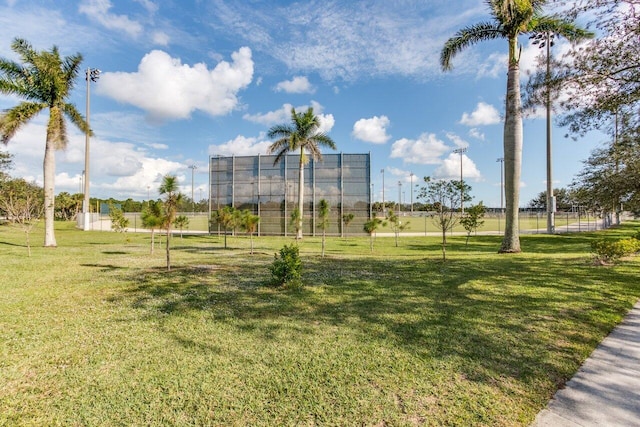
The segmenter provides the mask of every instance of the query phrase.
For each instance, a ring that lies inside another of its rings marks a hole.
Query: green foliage
[[[56,196],[55,205],[55,219],[65,221],[71,220],[75,218],[82,208],[83,194],[77,193],[72,195],[67,192],[61,192]]]
[[[447,240],[446,233],[451,230],[459,223],[460,217],[455,214],[456,210],[461,204],[463,200],[470,200],[471,187],[463,182],[454,180],[431,180],[430,177],[423,177],[426,185],[420,189],[419,198],[425,199],[429,203],[438,208],[433,218],[433,223],[441,233],[442,243],[442,252],[443,260],[446,260],[446,248]]]
[[[109,216],[111,220],[111,227],[115,232],[124,233],[129,225],[129,219],[124,216],[124,212],[120,209],[110,204],[109,209]]]
[[[280,286],[291,289],[298,289],[303,286],[302,277],[302,262],[299,255],[299,249],[297,245],[292,244],[290,245],[285,245],[280,249],[279,254],[274,254],[274,261],[269,267],[272,277],[271,284],[274,286]]]
[[[344,225],[345,231],[345,236],[347,233],[348,226],[355,217],[356,216],[352,213],[345,213],[347,214],[343,214],[342,219]]]
[[[230,230],[234,231],[240,225],[240,221],[241,215],[240,211],[234,207],[230,206],[225,206],[213,212],[212,211],[211,225],[219,224],[223,228],[224,232],[224,244],[225,250],[227,247],[227,231]]]
[[[370,250],[373,254],[373,238],[378,228],[382,226],[386,226],[386,222],[376,217],[375,213],[372,218],[368,221],[364,223],[363,230],[370,235]]]
[[[326,236],[326,229],[328,225],[329,221],[330,206],[326,199],[321,199],[318,204],[318,213],[319,219],[317,227],[322,229],[322,245],[321,254],[323,258],[325,256]]]
[[[246,209],[241,212],[239,216],[239,223],[241,228],[249,235],[251,242],[251,254],[254,254],[253,235],[257,230],[260,219],[259,215],[254,215],[250,210]]]
[[[35,184],[29,183],[23,179],[10,179],[12,180],[0,181],[0,215],[4,215],[10,223],[15,225],[22,229],[25,234],[27,247],[29,256],[31,256],[30,233],[41,218],[44,211],[43,190]]]
[[[556,209],[559,211],[569,211],[576,202],[576,197],[575,190],[564,188],[557,188],[553,191],[556,201]],[[529,201],[528,207],[532,209],[539,209],[541,210],[546,209],[547,202],[546,198],[548,193],[544,191],[539,193],[535,198]]]
[[[613,263],[624,257],[629,256],[640,251],[640,240],[633,238],[620,239],[622,240],[600,239],[596,240],[591,243],[591,248],[597,261],[609,263]]]
[[[301,213],[298,207],[297,207],[295,208],[294,208],[290,215],[290,226],[294,228],[296,233],[296,238],[300,238],[300,232],[302,225],[301,217]]]
[[[486,208],[481,201],[479,204],[469,207],[465,210],[465,214],[460,220],[461,224],[467,232],[467,236],[466,243],[467,245],[471,233],[476,231],[480,227],[484,224],[484,220],[481,219],[485,216]]]
[[[404,223],[403,224],[401,219],[393,210],[389,210],[386,219],[388,222],[395,235],[395,246],[398,247],[398,240],[400,232],[401,232],[408,228],[409,224],[409,220]]]
[[[155,230],[161,227],[163,222],[163,204],[161,201],[157,201],[149,200],[146,205],[141,214],[142,226],[151,230],[151,255],[154,251],[155,241]]]
[[[182,239],[182,232],[184,228],[188,227],[189,223],[189,219],[187,216],[183,215],[179,215],[178,217],[177,215],[173,222],[174,227],[178,228],[180,231],[181,237]]]

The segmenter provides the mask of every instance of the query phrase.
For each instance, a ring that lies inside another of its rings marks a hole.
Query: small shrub
[[[626,238],[628,239],[616,240],[618,241],[602,239],[592,242],[591,246],[592,251],[595,255],[597,260],[604,262],[614,262],[623,257],[628,256],[640,251],[640,240],[633,238]]]
[[[271,284],[274,286],[281,286],[287,288],[296,289],[302,287],[302,262],[299,256],[299,248],[295,245],[286,245],[282,248],[280,250],[279,254],[275,253],[273,263],[269,268],[272,275],[272,279]]]

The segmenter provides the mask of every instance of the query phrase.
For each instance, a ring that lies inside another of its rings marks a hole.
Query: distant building
[[[276,155],[259,155],[255,156],[210,157],[210,205],[209,209],[210,213],[226,206],[231,206],[241,210],[247,209],[260,217],[259,234],[266,235],[296,235],[290,223],[291,214],[297,206],[298,194],[299,155],[287,155],[274,165]],[[326,230],[327,234],[338,235],[363,233],[363,225],[371,216],[371,171],[370,154],[341,154],[323,154],[323,159],[319,161],[310,160],[305,166],[304,177],[304,185],[303,234],[308,235],[318,235],[323,232],[316,227],[318,219],[317,204],[324,198],[330,205],[329,225]],[[343,215],[352,213],[355,217],[344,230]],[[219,227],[213,224],[210,231],[218,231]]]

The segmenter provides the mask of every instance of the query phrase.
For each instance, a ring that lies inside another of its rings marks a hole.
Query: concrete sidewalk
[[[531,427],[552,426],[582,427],[591,426],[640,426],[640,302],[638,302],[619,325],[607,336],[584,363],[572,379],[566,383],[565,387],[557,392],[545,409],[540,412]]]

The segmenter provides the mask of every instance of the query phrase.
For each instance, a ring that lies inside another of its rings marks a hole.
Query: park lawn
[[[33,233],[33,256],[28,258],[23,234],[6,226],[0,227],[0,425],[506,425],[527,425],[640,297],[639,260],[632,257],[615,266],[594,266],[589,251],[591,241],[607,233],[619,237],[633,235],[640,224],[632,222],[612,231],[586,234],[522,236],[523,254],[497,255],[501,236],[474,236],[466,247],[464,237],[451,237],[445,264],[436,237],[408,237],[375,239],[373,254],[367,237],[330,238],[327,242],[327,257],[320,258],[320,238],[306,238],[299,244],[304,266],[304,290],[294,291],[265,287],[274,253],[291,239],[268,237],[254,238],[256,255],[250,255],[247,236],[229,237],[227,251],[220,236],[188,236],[172,239],[173,270],[166,272],[164,248],[159,245],[151,256],[148,235],[77,231],[72,224],[57,224],[58,249],[42,248],[42,229]]]

